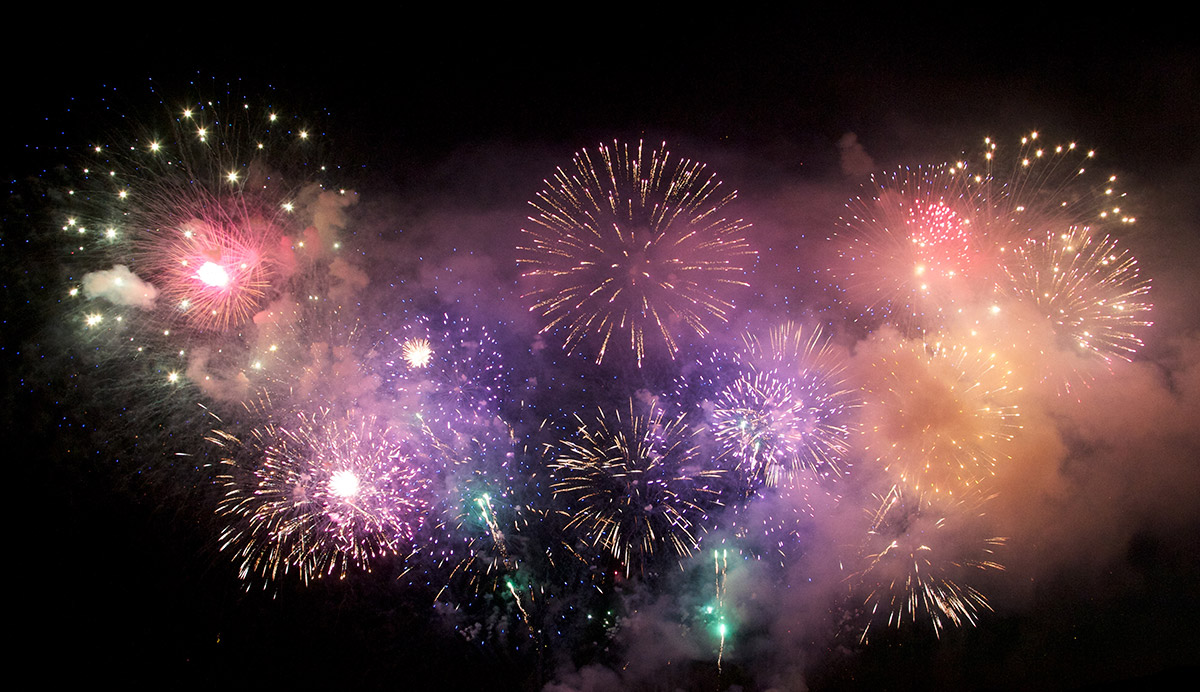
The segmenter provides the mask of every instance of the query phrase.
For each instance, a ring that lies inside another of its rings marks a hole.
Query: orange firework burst
[[[1006,446],[1020,426],[1015,396],[1021,389],[1011,384],[1011,368],[997,354],[940,343],[900,340],[886,353],[873,361],[866,376],[863,435],[865,451],[904,486],[916,491],[952,495],[970,488],[994,474],[995,463],[1006,456]]]
[[[1060,344],[1071,350],[1090,354],[1106,362],[1116,358],[1126,360],[1143,344],[1135,331],[1152,323],[1146,318],[1152,306],[1146,301],[1151,282],[1141,278],[1136,260],[1128,251],[1117,248],[1116,240],[1106,236],[1096,237],[1085,227],[1073,227],[1062,232],[1029,239],[1014,249],[1012,258],[1006,266],[1008,281],[1002,286],[1005,293],[1032,308],[1050,324]]]

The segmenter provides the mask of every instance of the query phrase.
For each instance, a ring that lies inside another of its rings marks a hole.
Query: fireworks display
[[[811,661],[866,655],[893,640],[935,646],[1012,609],[1004,589],[1056,587],[1051,576],[1031,573],[1029,553],[1061,549],[1028,527],[1087,507],[1109,526],[1131,521],[1119,507],[1097,510],[1100,482],[1121,477],[1109,458],[1145,442],[1113,420],[1114,391],[1163,389],[1155,411],[1190,415],[1191,379],[1141,366],[1169,362],[1151,318],[1151,251],[1126,197],[1090,149],[1029,134],[1013,144],[986,138],[982,150],[945,162],[892,158],[870,176],[839,177],[810,199],[803,185],[775,188],[757,177],[785,164],[700,148],[746,195],[735,193],[703,163],[636,140],[582,148],[547,178],[525,171],[469,212],[375,199],[336,187],[349,172],[326,162],[331,142],[316,123],[273,104],[231,95],[168,102],[161,116],[122,119],[121,128],[45,177],[43,236],[60,277],[44,281],[54,313],[37,348],[79,395],[77,438],[60,445],[95,469],[107,458],[140,499],[156,498],[180,516],[195,514],[216,580],[259,608],[333,593],[371,605],[411,667],[427,646],[537,689],[615,688],[780,687]],[[477,184],[491,170],[412,166],[394,187],[437,190],[457,175]],[[57,415],[74,401],[74,391],[54,397]],[[562,162],[577,142],[543,153]],[[370,637],[338,630],[356,648]]]
[[[747,285],[744,276],[754,254],[743,235],[749,224],[723,217],[723,209],[737,193],[725,193],[719,180],[701,163],[672,157],[664,146],[649,152],[640,141],[636,146],[614,142],[613,146],[600,145],[594,154],[585,149],[576,154],[571,171],[560,168],[531,204],[535,210],[519,262],[535,286],[528,295],[547,324],[542,331],[562,330],[567,349],[575,349],[586,339],[596,339],[596,362],[602,362],[611,345],[626,343],[640,364],[645,356],[647,338],[664,342],[672,358],[679,348],[676,340],[683,328],[704,335],[712,320],[726,320],[733,307],[727,288]]]

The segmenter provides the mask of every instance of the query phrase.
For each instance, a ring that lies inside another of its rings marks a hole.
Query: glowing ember
[[[207,285],[217,287],[223,287],[229,284],[229,276],[225,269],[218,264],[211,261],[206,261],[197,272],[196,276]]]

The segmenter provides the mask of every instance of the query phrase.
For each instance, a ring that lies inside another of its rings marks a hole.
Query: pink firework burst
[[[204,330],[221,330],[244,323],[263,305],[274,271],[266,250],[267,240],[274,234],[267,224],[246,223],[235,219],[201,219],[197,218],[168,228],[148,232],[145,247],[146,263],[153,281],[160,289],[162,295],[193,327]]]
[[[961,168],[951,165],[908,168],[872,177],[874,190],[849,202],[841,227],[832,237],[838,259],[830,271],[850,302],[867,314],[919,332],[939,326],[955,304],[977,289],[967,283],[975,277],[978,248],[971,211],[971,202],[964,188]]]
[[[428,485],[404,452],[396,430],[378,423],[375,417],[351,414],[339,417],[322,408],[315,413],[300,412],[254,429],[246,443],[228,432],[216,431],[210,439],[224,450],[222,482],[226,491],[217,512],[231,521],[222,534],[221,548],[233,551],[243,579],[277,580],[294,569],[304,582],[325,576],[344,577],[350,568],[368,569],[374,560],[396,554],[408,547],[429,505],[424,496]]]

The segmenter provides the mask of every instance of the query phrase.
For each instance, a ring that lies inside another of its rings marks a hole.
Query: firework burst
[[[69,238],[72,270],[83,274],[70,295],[89,299],[82,319],[93,342],[105,333],[112,336],[96,357],[151,359],[163,370],[198,385],[205,393],[220,399],[249,397],[254,373],[267,359],[255,344],[261,324],[296,292],[312,305],[337,296],[329,276],[345,272],[346,262],[333,256],[339,247],[335,235],[342,222],[341,211],[354,197],[322,190],[314,178],[324,167],[312,164],[318,153],[317,137],[301,127],[299,119],[243,102],[202,102],[174,112],[165,127],[155,128],[149,120],[113,145],[93,145],[65,196],[63,233]]]
[[[898,627],[905,621],[929,620],[938,636],[946,626],[974,625],[981,611],[992,610],[985,596],[972,586],[960,583],[962,578],[979,571],[1004,569],[994,558],[995,551],[1006,543],[1004,538],[993,537],[975,541],[954,527],[971,516],[977,516],[980,501],[975,503],[938,501],[925,494],[906,492],[895,485],[884,496],[875,496],[878,506],[868,511],[870,522],[864,549],[863,568],[849,578],[856,590],[865,592],[864,602],[869,620],[860,637],[866,642],[874,622],[882,620],[889,626]]]
[[[752,483],[776,484],[783,472],[807,468],[822,474],[839,474],[851,431],[850,414],[859,402],[845,382],[845,364],[820,329],[805,330],[791,322],[771,330],[765,341],[752,333],[744,338],[745,346],[739,357],[745,371],[716,397],[711,415],[716,439],[738,462]]]
[[[967,211],[974,220],[978,237],[986,241],[983,248],[992,259],[1028,239],[1067,232],[1077,226],[1089,227],[1094,233],[1105,235],[1134,224],[1137,220],[1128,210],[1126,195],[1118,189],[1116,176],[1095,171],[1095,152],[1073,142],[1048,146],[1038,132],[1021,137],[1018,146],[1003,146],[993,138],[985,138],[982,152],[971,162],[960,162],[961,178],[971,202]]]
[[[872,193],[852,199],[834,237],[838,259],[831,269],[836,284],[844,290],[850,302],[862,308],[866,314],[921,331],[940,322],[962,294],[967,281],[972,278],[980,261],[968,194],[963,188],[963,172],[955,165],[903,169],[872,177]]]
[[[70,197],[82,213],[71,213],[63,229],[99,257],[125,258],[135,273],[158,288],[166,312],[160,317],[198,331],[223,330],[243,324],[266,302],[272,286],[287,272],[285,248],[305,230],[310,218],[302,209],[315,198],[318,188],[299,170],[309,168],[307,157],[316,153],[305,130],[296,130],[295,119],[282,119],[276,111],[255,111],[246,103],[240,108],[209,102],[181,110],[161,135],[152,134],[149,127],[118,146],[95,145],[79,190],[72,190]]]
[[[417,317],[395,334],[386,336],[377,349],[383,381],[382,390],[419,421],[418,425],[470,434],[470,429],[491,427],[502,388],[503,368],[497,345],[489,330],[466,319],[442,314]]]
[[[1146,300],[1151,283],[1141,278],[1137,262],[1128,251],[1118,248],[1115,240],[1108,236],[1096,237],[1084,227],[1073,227],[1063,232],[1027,240],[1015,248],[1006,267],[1008,281],[1002,287],[1006,294],[1031,308],[1051,325],[1061,349],[1084,353],[1108,363],[1115,358],[1128,360],[1142,344],[1135,331],[1152,323],[1146,319],[1151,307]]]
[[[899,340],[889,352],[874,360],[866,377],[866,394],[864,406],[863,452],[912,491],[953,494],[971,487],[994,474],[997,461],[1004,458],[1006,446],[1019,428],[1019,412],[1014,398],[1021,389],[1011,383],[1011,367],[995,354],[941,343]]]
[[[573,351],[591,334],[599,340],[596,361],[602,362],[612,344],[626,341],[640,365],[645,355],[647,338],[663,340],[672,358],[678,350],[677,339],[683,329],[705,335],[709,319],[725,321],[734,304],[721,293],[727,288],[746,285],[743,276],[754,255],[742,235],[749,224],[722,216],[722,208],[735,198],[701,163],[671,157],[665,146],[647,152],[640,141],[636,146],[614,142],[613,146],[600,145],[594,154],[585,149],[574,156],[572,171],[560,169],[533,202],[532,227],[524,230],[529,245],[519,248],[525,277],[532,282],[533,309],[546,321],[542,332],[564,329],[566,349]]]
[[[424,497],[427,482],[419,478],[409,459],[404,456],[394,430],[378,425],[374,417],[358,415],[336,416],[326,409],[313,414],[300,413],[279,422],[271,421],[253,431],[246,443],[225,431],[216,431],[211,439],[224,450],[222,482],[226,492],[217,512],[232,521],[221,537],[221,549],[232,551],[243,579],[278,580],[294,569],[304,582],[332,574],[342,579],[350,568],[370,569],[372,561],[404,551],[423,519],[428,502]]]
[[[551,465],[555,497],[563,497],[574,510],[568,527],[582,531],[592,545],[605,551],[622,564],[626,574],[646,572],[647,563],[660,552],[677,557],[691,556],[710,512],[720,504],[721,471],[701,468],[695,432],[681,416],[670,420],[658,406],[637,414],[631,401],[628,413],[607,415],[601,410],[593,425],[579,420],[577,439],[565,441]]]

